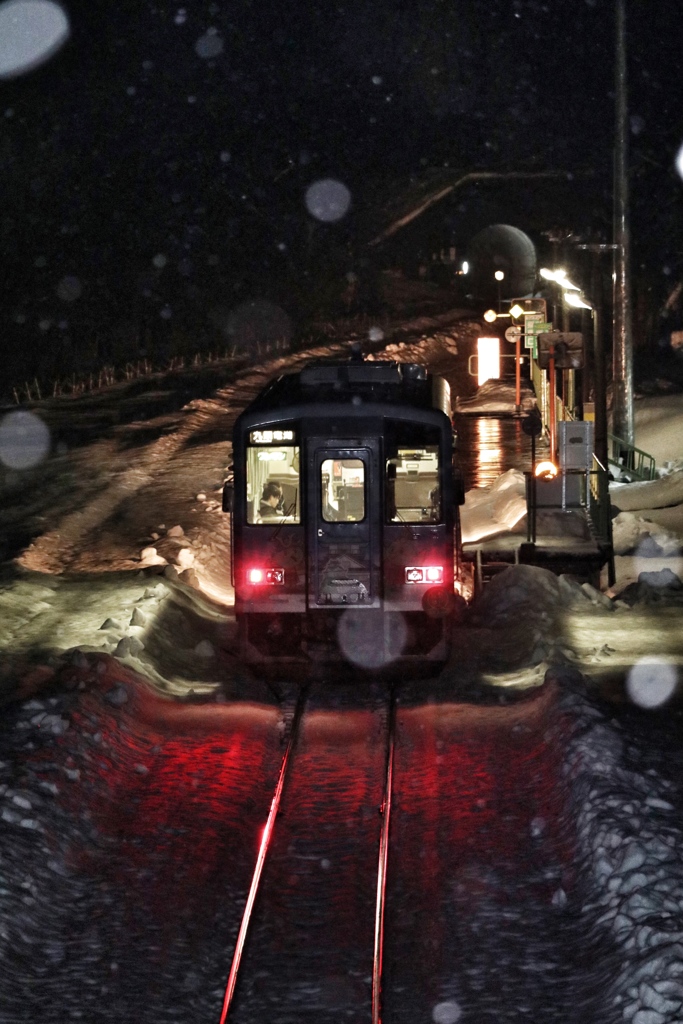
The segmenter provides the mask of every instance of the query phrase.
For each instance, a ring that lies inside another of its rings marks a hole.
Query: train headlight
[[[285,570],[282,568],[255,568],[248,569],[246,574],[247,582],[252,585],[283,585],[285,581]]]

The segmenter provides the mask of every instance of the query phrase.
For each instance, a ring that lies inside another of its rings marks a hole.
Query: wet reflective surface
[[[464,474],[466,489],[489,487],[497,477],[511,468],[522,470],[529,468],[531,457],[531,439],[522,431],[520,419],[512,416],[482,416],[455,414],[454,421],[458,439],[457,451],[460,465]],[[458,340],[459,357],[454,359],[451,353],[445,352],[440,359],[436,352],[430,362],[430,371],[443,376],[450,384],[453,408],[457,398],[472,398],[477,392],[476,378],[468,373],[468,357],[474,353],[474,340],[467,338]]]
[[[523,432],[520,418],[510,417],[478,416],[455,415],[455,425],[457,436],[457,451],[459,463],[464,473],[466,489],[489,487],[503,473],[512,468],[523,471],[529,468],[531,460],[531,438]]]

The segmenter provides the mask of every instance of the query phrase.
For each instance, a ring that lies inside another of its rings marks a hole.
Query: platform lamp
[[[494,277],[497,283],[498,303],[498,312],[502,311],[501,310],[501,289],[502,283],[505,277],[504,271],[500,270],[495,270]]]
[[[566,271],[562,268],[555,269],[541,268],[538,274],[545,280],[550,281],[558,285],[562,291],[562,297],[565,298],[568,293],[582,291],[579,287],[568,279]],[[557,324],[558,316],[558,308],[554,299],[553,301],[553,322]],[[562,325],[566,331],[567,325],[566,323]]]

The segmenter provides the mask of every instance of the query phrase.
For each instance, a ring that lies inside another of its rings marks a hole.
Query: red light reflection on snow
[[[396,761],[392,848],[401,852],[390,868],[389,927],[399,928],[403,916],[418,913],[420,925],[408,946],[406,964],[412,963],[423,946],[443,952],[449,945],[448,931],[454,920],[476,917],[480,906],[535,899],[548,906],[557,887],[571,888],[574,839],[565,803],[566,793],[560,772],[562,745],[558,727],[550,735],[550,725],[560,726],[559,716],[554,710],[554,688],[545,686],[538,694],[515,705],[500,707],[436,705],[400,712]]]
[[[63,773],[60,797],[72,813],[91,822],[102,840],[85,850],[71,850],[71,859],[80,870],[144,889],[146,905],[163,913],[170,895],[177,910],[201,893],[203,882],[222,876],[248,881],[258,843],[257,830],[265,819],[281,754],[276,726],[280,715],[276,709],[264,706],[216,704],[190,705],[165,700],[122,668],[110,663],[111,675],[81,697],[70,728],[58,741]],[[116,710],[102,698],[116,683],[123,683],[131,698]],[[54,750],[48,751],[52,763],[59,761]]]
[[[460,875],[466,876],[470,864],[473,878],[480,873],[479,868],[486,863],[514,871],[535,856],[532,835],[543,833],[543,858],[554,857],[568,865],[572,860],[572,844],[560,826],[565,819],[564,790],[560,777],[561,743],[547,736],[554,700],[552,688],[548,687],[531,698],[509,706],[434,705],[400,712],[395,775],[396,827],[401,829],[401,849],[407,843],[422,868],[420,875],[425,884],[440,873],[435,866],[451,863]]]

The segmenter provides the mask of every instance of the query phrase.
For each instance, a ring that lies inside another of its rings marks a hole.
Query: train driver
[[[262,520],[279,518],[282,516],[283,494],[282,486],[275,481],[269,481],[264,485],[259,507],[259,515]]]

